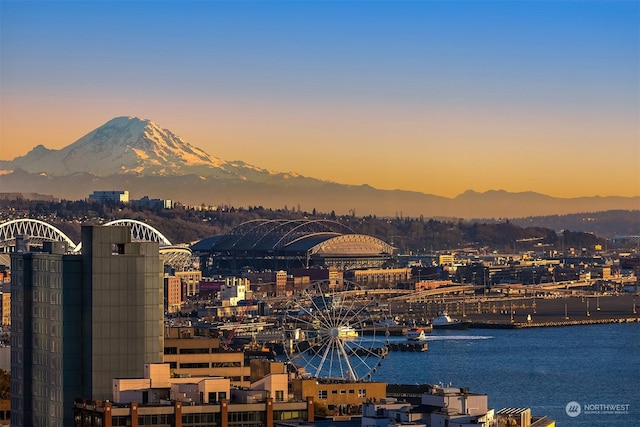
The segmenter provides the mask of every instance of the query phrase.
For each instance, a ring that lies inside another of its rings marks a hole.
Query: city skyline
[[[453,197],[467,190],[533,191],[559,197],[640,195],[640,76],[639,3],[632,1],[600,2],[167,2],[4,2],[0,2],[0,100],[0,159],[9,160],[25,154],[39,143],[53,150],[65,147],[116,116],[135,116],[153,121],[211,155],[226,160],[240,160],[264,168],[348,184],[367,184],[380,189],[400,189]]]

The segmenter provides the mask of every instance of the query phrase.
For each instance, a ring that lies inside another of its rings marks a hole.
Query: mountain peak
[[[283,179],[298,176],[292,173],[284,174],[270,171],[238,161],[230,162],[214,157],[194,146],[150,120],[129,116],[119,116],[110,120],[71,144],[59,150],[53,150],[40,146],[33,149],[26,155],[13,160],[0,163],[1,169],[11,170],[22,169],[30,173],[45,173],[49,176],[67,176],[75,174],[88,174],[99,177],[106,177],[114,175],[155,176],[175,176],[194,175],[241,182],[250,181],[266,183],[277,182]]]
[[[109,124],[113,125],[119,123],[128,124],[132,122],[143,122],[147,123],[151,121],[148,119],[140,119],[139,117],[135,116],[117,116],[119,117],[115,117],[108,121],[105,125],[109,125]]]
[[[140,119],[139,117],[131,116],[120,116],[112,119],[108,121],[101,126],[95,130],[104,129],[128,129],[132,131],[139,131],[143,129],[148,126],[159,127],[157,124],[148,119]]]
[[[189,144],[168,130],[162,128],[151,120],[128,116],[120,116],[110,120],[73,143],[60,150],[51,150],[39,145],[25,156],[14,159],[13,166],[33,173],[46,172],[51,175],[63,176],[75,173],[88,173],[98,176],[107,176],[115,174],[157,175],[161,176],[194,174],[205,175],[220,174],[220,170],[227,162],[211,156],[205,152]]]

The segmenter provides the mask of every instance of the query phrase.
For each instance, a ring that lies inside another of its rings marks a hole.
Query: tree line
[[[276,209],[253,206],[246,207],[220,206],[216,208],[177,206],[171,209],[145,207],[134,204],[123,204],[114,202],[72,201],[63,200],[59,202],[20,200],[1,200],[2,210],[0,220],[4,220],[26,217],[43,220],[57,227],[74,241],[80,241],[80,229],[83,224],[99,224],[118,219],[126,218],[145,222],[158,230],[174,243],[193,243],[207,237],[228,232],[240,224],[250,220],[263,219],[328,219],[337,221],[349,227],[356,233],[374,236],[391,244],[402,252],[412,251],[418,253],[471,249],[508,251],[519,251],[549,249],[587,248],[591,250],[597,245],[606,246],[606,240],[590,233],[566,231],[557,232],[549,228],[533,226],[519,226],[507,220],[491,221],[465,221],[461,219],[436,219],[397,217],[389,218],[372,215],[356,216],[354,211],[348,215],[337,215],[333,212],[302,211],[299,207]]]

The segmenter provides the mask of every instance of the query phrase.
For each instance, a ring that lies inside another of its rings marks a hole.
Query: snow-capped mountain
[[[229,162],[212,156],[186,142],[168,130],[149,120],[143,120],[136,117],[117,117],[89,133],[70,145],[60,150],[52,150],[39,145],[24,156],[14,159],[11,163],[12,170],[19,168],[32,173],[43,173],[53,176],[65,176],[78,173],[88,173],[95,176],[102,177],[118,174],[153,176],[199,175],[205,177],[214,177],[230,179],[265,181],[277,174],[239,161]]]
[[[10,161],[0,161],[0,193],[42,193],[70,200],[84,200],[93,191],[103,189],[129,190],[132,199],[148,196],[175,200],[187,204],[199,205],[260,206],[278,208],[288,205],[311,211],[317,208],[321,212],[356,212],[363,215],[397,216],[399,211],[408,216],[480,218],[509,218],[619,209],[637,210],[640,205],[640,197],[588,197],[569,199],[561,199],[530,192],[514,193],[495,191],[480,193],[469,191],[453,199],[416,192],[379,190],[366,185],[357,186],[334,183],[291,173],[276,173],[238,161],[227,161],[214,157],[187,143],[171,132],[150,121],[132,117],[119,117],[111,120],[63,149],[51,150],[39,145],[23,156]]]

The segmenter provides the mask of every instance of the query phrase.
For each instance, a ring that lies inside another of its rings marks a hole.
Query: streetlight
[[[510,305],[510,322],[513,323],[514,321],[514,319],[513,314],[514,314],[513,309],[513,303],[511,300]]]
[[[589,306],[589,298],[587,298],[586,303],[586,316],[589,317],[590,317]]]

